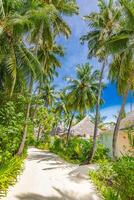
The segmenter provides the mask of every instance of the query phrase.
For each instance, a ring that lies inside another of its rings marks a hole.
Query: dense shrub
[[[23,163],[24,157],[15,157],[13,158],[4,165],[0,165],[0,197],[4,196],[6,194],[8,187],[14,185],[17,179],[17,177],[20,173],[23,167]]]
[[[134,158],[130,157],[123,157],[113,164],[113,171],[114,171],[116,175],[114,176],[113,185],[114,189],[117,191],[119,196],[120,196],[121,200],[133,200],[134,198]]]
[[[23,126],[24,122],[24,114],[21,112],[16,113],[16,108],[15,104],[11,101],[10,101],[6,103],[0,108],[0,146],[0,164],[2,163],[6,163],[11,157],[15,155],[15,154],[18,149],[19,145],[21,141],[22,135]]]
[[[76,137],[71,138],[69,141],[68,145],[66,144],[66,140],[59,137],[55,137],[51,143],[50,148],[51,151],[58,154],[68,160],[76,162],[81,163],[87,159],[89,151],[92,145],[92,140],[87,140]],[[108,151],[103,145],[99,144],[98,143],[96,153],[94,159],[94,161],[96,161],[100,159],[103,159],[108,158]]]
[[[99,169],[95,172],[90,172],[90,176],[101,192],[105,200],[133,200],[134,198],[134,158],[127,157],[123,157],[118,160],[113,162],[109,162],[108,160],[104,161],[101,162],[100,165]]]
[[[25,99],[23,96],[19,96],[19,94],[16,101],[11,100],[9,101],[4,101],[0,108],[0,164],[5,164],[17,153],[19,146],[21,142],[23,131],[25,117],[25,113],[24,104]],[[29,119],[28,133],[27,144],[33,140],[32,136],[33,134],[33,126]]]
[[[13,155],[17,152],[21,139],[21,133],[18,127],[8,127],[6,128],[2,126],[0,126],[0,163],[5,163],[9,160],[10,160]]]

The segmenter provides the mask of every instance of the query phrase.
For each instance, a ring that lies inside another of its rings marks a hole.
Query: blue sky
[[[96,69],[100,66],[99,65],[96,59],[89,60],[87,59],[88,49],[86,43],[85,45],[81,45],[79,40],[81,36],[85,34],[88,30],[88,27],[86,23],[82,20],[82,16],[86,15],[94,11],[97,11],[97,0],[77,0],[77,2],[80,8],[80,13],[78,16],[70,17],[72,18],[68,17],[65,18],[72,30],[72,34],[70,38],[67,40],[63,37],[61,37],[56,41],[60,44],[64,45],[65,51],[65,56],[62,58],[60,58],[62,64],[62,68],[58,69],[59,75],[58,79],[57,77],[55,81],[55,82],[58,86],[59,87],[63,87],[65,84],[64,80],[63,82],[63,77],[68,76],[74,76],[75,74],[76,65],[78,64],[82,64],[88,62]],[[108,83],[106,88],[103,92],[103,97],[106,103],[102,106],[101,111],[102,115],[108,116],[107,117],[107,121],[113,121],[114,119],[113,115],[117,114],[119,110],[122,100],[122,99],[117,93],[116,86]],[[131,98],[129,96],[126,107],[126,108],[127,113],[130,109],[129,103],[131,102]]]

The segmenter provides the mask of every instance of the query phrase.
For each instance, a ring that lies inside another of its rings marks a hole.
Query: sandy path
[[[1,200],[99,200],[96,194],[96,192],[93,186],[88,179],[88,177],[84,176],[80,173],[78,173],[79,169],[78,165],[74,165],[66,163],[54,154],[47,152],[42,151],[35,148],[30,148],[29,150],[28,157],[25,162],[25,169],[23,173],[20,177],[17,184],[12,188],[10,188],[9,192],[7,197]]]

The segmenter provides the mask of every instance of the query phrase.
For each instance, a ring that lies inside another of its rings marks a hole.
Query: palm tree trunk
[[[38,106],[38,102],[36,102],[33,114],[32,119],[33,121],[36,116],[38,110],[39,104]],[[37,96],[36,97],[36,101],[38,101],[40,97],[41,90],[39,86],[39,91]]]
[[[30,114],[31,103],[32,93],[33,83],[33,79],[31,75],[31,77],[29,89],[29,94],[31,95],[30,98],[30,99],[27,105],[26,114],[24,126],[23,133],[23,135],[21,143],[17,153],[18,156],[21,155],[24,149],[25,144],[27,135],[28,122]]]
[[[113,138],[113,144],[112,142],[113,150],[113,158],[116,158],[117,157],[116,153],[117,155],[117,151],[116,147],[118,135],[120,123],[122,118],[122,115],[124,111],[125,107],[128,94],[129,90],[129,86],[128,86],[124,94],[123,99],[122,105],[118,116],[116,124],[114,129]]]
[[[87,164],[91,162],[94,156],[96,148],[97,138],[98,128],[98,124],[99,118],[98,120],[99,116],[100,108],[100,104],[102,89],[102,83],[105,66],[105,62],[107,61],[104,61],[102,65],[102,67],[100,75],[99,84],[98,95],[96,107],[95,122],[94,132],[93,141],[93,145],[89,153],[88,158],[86,164],[87,162]]]
[[[39,141],[42,130],[42,126],[40,124],[39,127],[37,137],[37,143]]]
[[[72,114],[70,121],[68,130],[67,135],[67,145],[69,141],[70,132],[72,124],[74,118],[74,114]]]

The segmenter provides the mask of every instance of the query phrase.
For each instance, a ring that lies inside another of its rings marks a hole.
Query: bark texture
[[[100,109],[101,94],[102,92],[102,83],[103,77],[105,66],[105,60],[102,65],[100,76],[99,80],[99,84],[98,95],[96,106],[95,121],[94,133],[93,140],[93,145],[89,153],[88,160],[87,158],[86,164],[90,163],[92,160],[94,156],[96,148],[97,137],[98,129],[98,120]]]
[[[30,115],[31,101],[32,95],[33,81],[32,77],[31,77],[29,89],[30,98],[28,104],[27,103],[26,114],[25,121],[23,130],[23,134],[21,143],[18,150],[17,154],[19,157],[22,153],[24,149],[25,144],[27,135],[28,123]]]
[[[128,94],[129,90],[129,86],[128,86],[124,94],[123,99],[122,105],[118,116],[116,124],[114,129],[113,138],[112,146],[113,148],[113,158],[116,158],[117,156],[117,141],[119,130],[120,124],[122,117],[122,115],[124,111],[125,107]]]
[[[67,145],[69,141],[70,132],[72,124],[74,118],[74,114],[73,114],[70,120],[69,126],[67,134]]]

